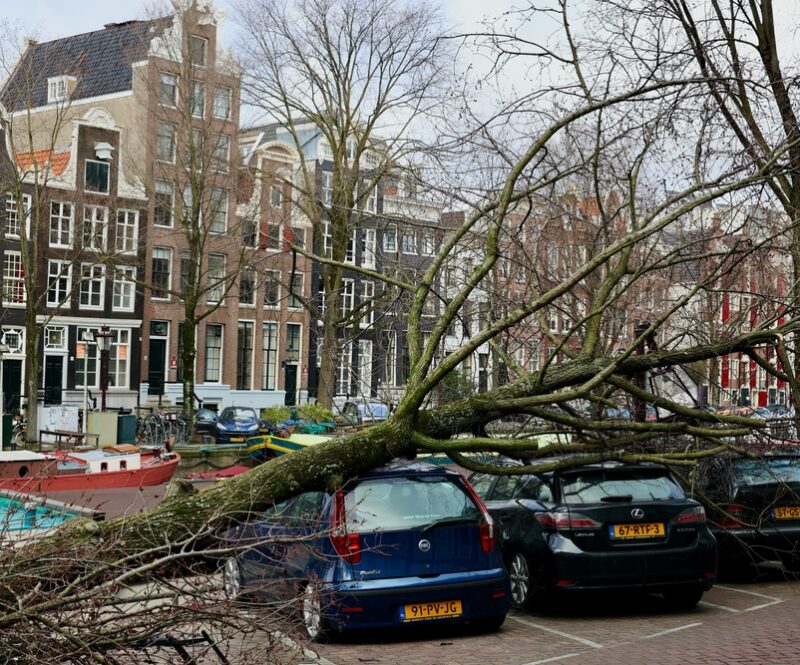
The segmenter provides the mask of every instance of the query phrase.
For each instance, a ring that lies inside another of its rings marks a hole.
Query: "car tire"
[[[222,568],[223,588],[223,592],[226,598],[230,601],[240,601],[247,600],[248,596],[244,590],[244,582],[241,569],[238,560],[234,557],[230,557],[224,560]]]
[[[536,581],[532,573],[532,567],[529,558],[520,552],[512,552],[508,557],[507,566],[511,591],[511,603],[516,608],[523,608],[528,607],[533,603],[534,589]]]
[[[330,625],[328,619],[323,615],[322,597],[318,587],[313,581],[309,581],[305,586],[303,590],[302,605],[301,609],[303,625],[308,637],[312,642],[319,643],[324,643],[330,640],[331,634]]]
[[[473,621],[472,624],[480,633],[488,633],[497,631],[502,626],[506,618],[506,614],[497,616],[489,617]]]
[[[694,608],[700,600],[704,592],[703,588],[697,587],[690,587],[686,588],[679,588],[663,592],[665,601],[670,608],[676,610],[689,610]]]

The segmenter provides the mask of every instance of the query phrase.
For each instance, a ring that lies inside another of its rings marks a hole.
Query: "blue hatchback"
[[[224,591],[231,600],[246,595],[283,600],[300,597],[304,627],[312,640],[321,641],[336,632],[353,629],[394,627],[411,624],[467,622],[481,630],[496,630],[503,622],[510,605],[510,586],[495,542],[493,522],[481,500],[462,475],[438,466],[413,462],[396,462],[354,479],[332,494],[313,492],[301,494],[226,532],[225,542],[236,550],[223,566]]]

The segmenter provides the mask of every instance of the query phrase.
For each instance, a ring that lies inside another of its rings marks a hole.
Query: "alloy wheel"
[[[237,560],[232,557],[225,560],[223,571],[223,590],[226,597],[231,600],[237,599],[241,592],[241,580],[239,566]]]
[[[529,600],[530,586],[530,571],[527,559],[523,554],[515,553],[512,557],[509,564],[509,575],[511,591],[511,598],[514,605],[520,607],[526,604]]]
[[[305,587],[303,599],[303,620],[304,626],[309,637],[312,641],[320,638],[322,634],[322,626],[321,603],[319,591],[313,582],[309,582]]]

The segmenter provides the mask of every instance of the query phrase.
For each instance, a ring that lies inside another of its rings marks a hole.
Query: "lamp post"
[[[109,330],[107,326],[103,325],[99,332],[95,333],[95,337],[100,353],[100,378],[101,400],[101,411],[106,412],[106,394],[108,386],[108,368],[109,352],[115,332]]]
[[[3,448],[3,433],[2,429],[4,417],[5,400],[5,396],[3,382],[3,355],[9,352],[10,348],[5,344],[0,343],[0,452]]]
[[[94,344],[94,332],[91,330],[84,330],[81,335],[81,339],[83,343],[83,358],[84,362],[83,383],[83,415],[82,422],[84,434],[88,433],[88,384],[89,344]]]

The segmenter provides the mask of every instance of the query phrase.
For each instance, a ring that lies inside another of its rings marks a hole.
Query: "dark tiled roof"
[[[132,88],[132,63],[145,58],[151,40],[160,34],[172,17],[144,21],[133,21],[110,25],[104,29],[39,44],[30,47],[0,94],[0,99],[7,109],[13,111],[47,105],[47,78],[66,75],[77,77],[77,82],[71,100],[81,99],[125,91]]]

